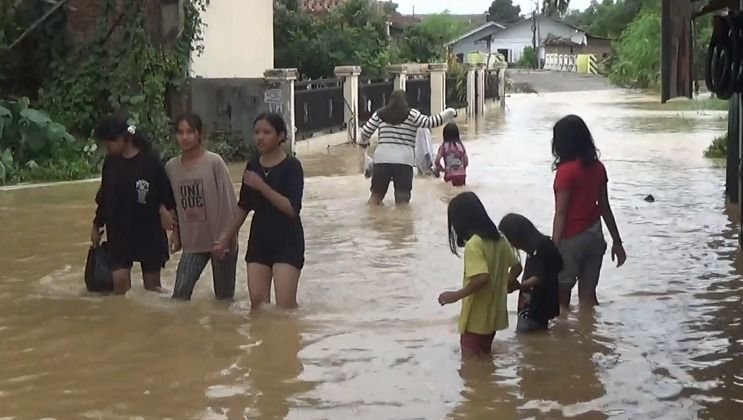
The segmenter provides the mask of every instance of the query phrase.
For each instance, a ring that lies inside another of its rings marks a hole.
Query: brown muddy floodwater
[[[461,262],[447,248],[446,203],[457,191],[434,179],[417,179],[410,208],[367,208],[368,182],[360,175],[359,150],[339,146],[322,155],[303,159],[308,177],[303,212],[307,241],[307,264],[300,285],[300,311],[288,315],[271,309],[251,314],[247,302],[244,262],[240,262],[237,298],[231,305],[212,301],[210,272],[205,273],[191,302],[181,303],[143,292],[137,273],[133,291],[125,298],[103,298],[84,294],[82,275],[96,183],[0,191],[0,418],[9,419],[446,419],[658,419],[740,419],[743,412],[743,329],[741,325],[743,284],[736,268],[736,227],[725,213],[723,198],[724,170],[701,156],[704,148],[724,127],[720,113],[646,111],[623,103],[643,98],[616,91],[510,97],[506,116],[494,115],[464,128],[471,164],[468,187],[480,195],[496,221],[508,211],[524,212],[548,233],[553,209],[550,145],[552,123],[569,111],[584,116],[592,129],[609,172],[611,195],[630,259],[621,271],[606,264],[600,287],[601,306],[592,313],[559,320],[549,334],[520,338],[511,329],[496,336],[493,363],[461,366],[456,328],[457,306],[441,308],[436,300],[440,291],[461,284]],[[175,261],[164,272],[164,285],[173,286]],[[513,327],[515,295],[509,299]],[[656,203],[642,201],[647,194],[654,194]]]

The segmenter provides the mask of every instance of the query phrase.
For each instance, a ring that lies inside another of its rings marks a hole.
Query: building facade
[[[489,22],[455,40],[448,45],[450,52],[456,56],[477,52],[503,55],[509,63],[517,63],[521,58],[525,48],[531,47],[536,43],[540,62],[543,63],[547,51],[574,54],[592,53],[604,57],[611,53],[611,44],[610,40],[593,36],[577,28],[546,16],[539,15],[535,18],[530,18],[505,26],[493,22]]]
[[[262,77],[265,70],[273,68],[274,64],[273,9],[273,0],[219,0],[210,2],[202,18],[206,24],[203,43],[204,49],[203,54],[193,57],[191,72],[193,77],[214,78],[249,78]]]

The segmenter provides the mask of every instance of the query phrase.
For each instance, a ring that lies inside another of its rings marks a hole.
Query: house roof
[[[325,12],[334,8],[340,5],[346,1],[344,0],[301,0],[301,6],[303,10],[314,13],[321,12]]]
[[[546,38],[541,45],[546,46],[571,46],[569,47],[575,46],[582,45],[569,38],[556,36],[552,34],[548,34]]]
[[[566,26],[584,34],[588,38],[598,39],[603,40],[610,40],[610,39],[590,34],[583,29],[571,24],[567,23],[563,21],[543,14],[536,16],[541,19],[546,19],[556,23],[562,25]],[[515,27],[527,22],[531,22],[533,19],[533,17],[529,17],[518,22],[508,25],[506,29],[511,29],[509,28]]]
[[[448,46],[455,44],[465,39],[484,31],[488,30],[499,31],[505,29],[505,26],[496,22],[490,21],[470,31],[446,44]]]

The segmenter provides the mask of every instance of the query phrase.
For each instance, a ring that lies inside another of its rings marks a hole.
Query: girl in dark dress
[[[252,309],[258,308],[261,304],[270,302],[271,285],[273,280],[277,304],[280,308],[291,309],[297,307],[296,296],[300,274],[304,264],[305,245],[303,228],[300,216],[304,184],[303,170],[300,161],[285,152],[282,145],[287,135],[287,125],[279,114],[270,113],[260,115],[255,121],[255,140],[260,156],[247,164],[239,196],[237,216],[229,230],[215,246],[215,255],[226,255],[237,234],[250,212],[254,212],[251,225],[246,258],[248,271],[248,286]]]
[[[112,266],[115,294],[124,294],[131,288],[131,269],[134,262],[139,262],[142,269],[145,290],[163,292],[160,279],[160,272],[168,258],[168,242],[165,228],[171,229],[175,223],[172,212],[175,207],[170,184],[159,156],[153,152],[149,140],[134,126],[119,118],[110,117],[100,121],[93,135],[104,144],[108,153],[103,165],[101,185],[96,196],[97,209],[91,232],[91,241],[94,247],[98,247],[105,229]]]
[[[548,329],[549,321],[559,315],[558,282],[558,277],[563,268],[563,261],[557,247],[549,237],[539,232],[530,220],[520,214],[508,214],[500,222],[499,229],[506,237],[513,247],[527,253],[527,258],[523,274],[523,280],[519,286],[518,315],[517,332],[529,332]]]

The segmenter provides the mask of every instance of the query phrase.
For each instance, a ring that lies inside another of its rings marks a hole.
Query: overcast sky
[[[398,11],[403,14],[411,14],[414,8],[416,14],[438,13],[448,9],[451,14],[473,14],[486,12],[493,0],[459,0],[457,3],[450,0],[392,0],[399,4]],[[513,0],[514,4],[521,5],[522,13],[531,12],[534,8],[534,1],[526,0]],[[590,0],[571,0],[571,8],[578,9],[584,9],[590,4]]]

